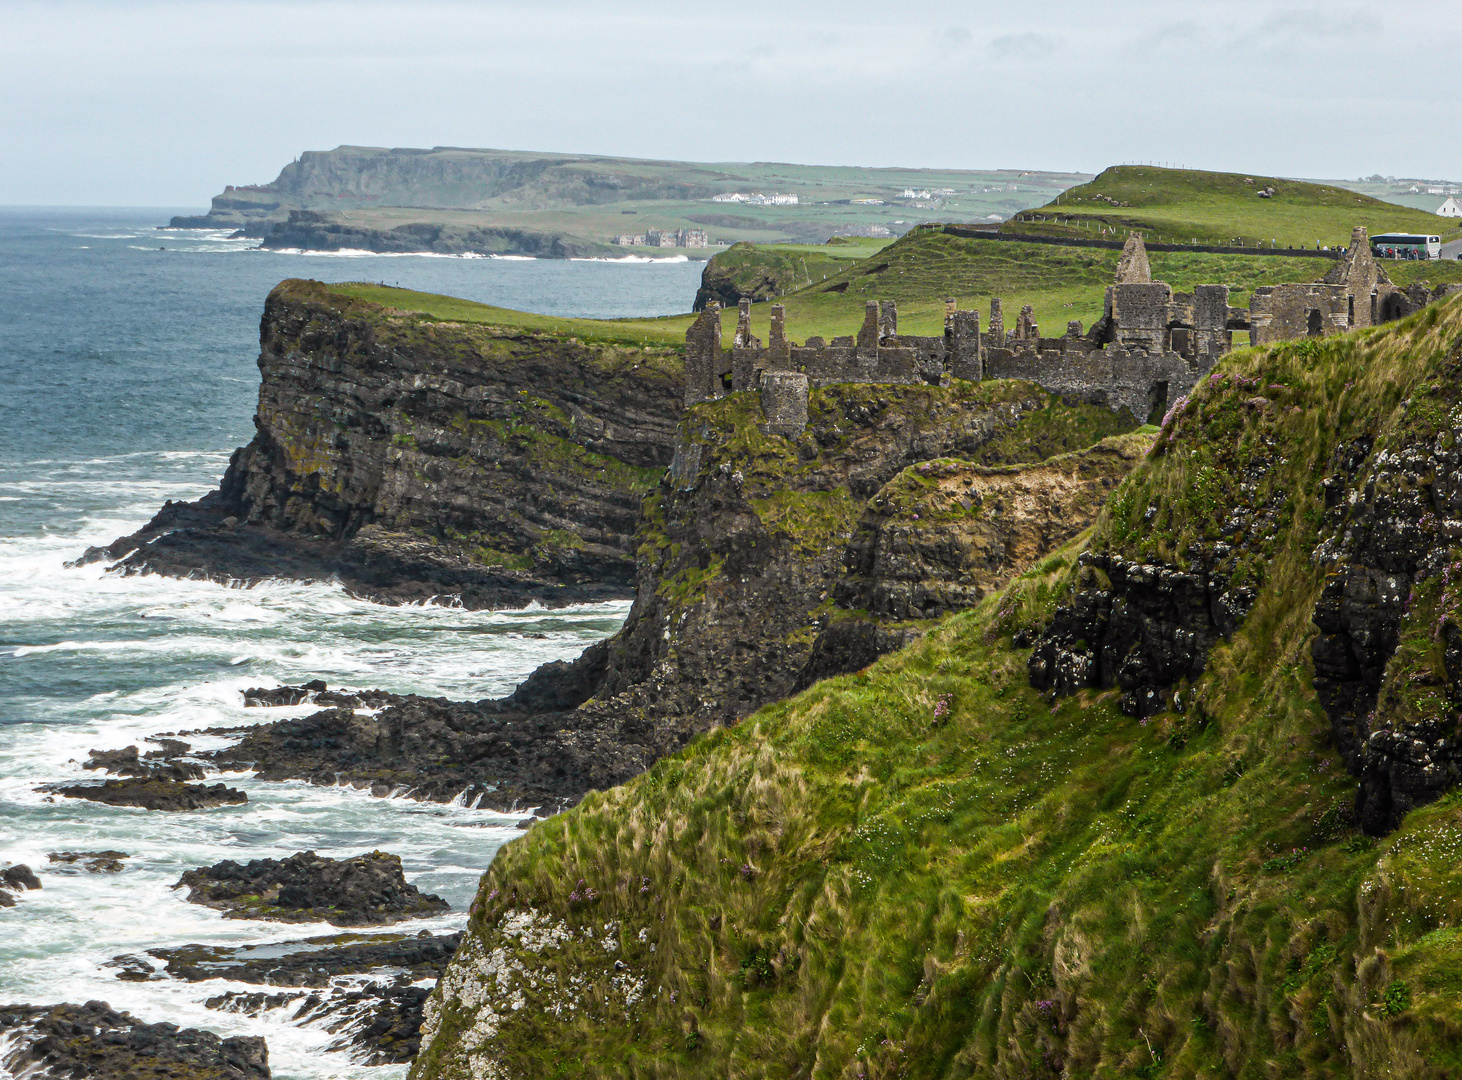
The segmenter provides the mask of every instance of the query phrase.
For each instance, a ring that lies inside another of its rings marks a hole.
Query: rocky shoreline
[[[256,440],[235,454],[219,490],[194,504],[168,504],[145,530],[87,554],[120,572],[236,580],[336,578],[357,594],[390,602],[448,596],[470,608],[634,596],[623,630],[571,661],[543,665],[506,698],[473,702],[328,687],[323,681],[244,690],[248,708],[317,707],[312,713],[224,732],[238,739],[226,748],[195,752],[175,736],[158,736],[162,749],[95,752],[85,766],[122,777],[66,790],[187,793],[201,770],[250,771],[261,781],[301,780],[505,811],[552,813],[632,778],[695,737],[825,676],[857,669],[920,636],[928,619],[969,605],[1087,525],[1147,442],[1106,407],[1061,400],[1025,383],[833,386],[812,393],[807,431],[797,440],[761,432],[744,394],[682,413],[673,359],[440,325],[297,282],[271,293],[261,333],[262,386]],[[227,978],[290,990],[231,991],[209,998],[210,1007],[246,1014],[286,1008],[292,1020],[336,1030],[358,1060],[405,1062],[417,1051],[427,988],[451,957],[454,935],[281,944],[279,957],[195,946],[115,959],[122,980]],[[377,853],[340,863],[303,853],[284,860],[227,861],[185,873],[177,885],[227,916],[359,926],[441,911],[404,882],[397,859]]]
[[[81,1005],[63,1004],[48,1006],[16,1005],[0,1006],[0,1034],[9,1039],[0,1064],[14,1075],[53,1080],[76,1080],[83,1077],[153,1080],[184,1076],[192,1080],[271,1080],[266,1041],[258,1036],[222,1038],[205,1030],[181,1029],[169,1023],[147,1024],[98,1000]]]

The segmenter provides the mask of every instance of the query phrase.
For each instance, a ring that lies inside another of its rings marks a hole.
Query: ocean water
[[[405,1066],[364,1067],[327,1048],[337,1036],[287,1022],[287,1011],[251,1017],[205,1009],[203,1000],[242,983],[121,982],[105,964],[115,956],[189,943],[261,943],[331,933],[331,927],[227,920],[170,890],[183,870],[228,858],[280,857],[305,849],[336,857],[378,848],[401,855],[409,881],[450,901],[455,914],[404,924],[411,931],[460,927],[478,878],[522,815],[370,797],[354,790],[255,782],[240,773],[221,777],[249,794],[248,805],[176,814],[112,807],[45,795],[39,786],[98,775],[80,769],[88,750],[138,745],[153,734],[265,722],[311,709],[243,709],[242,688],[322,678],[330,684],[467,698],[501,696],[543,661],[570,658],[620,626],[629,604],[609,603],[555,611],[469,612],[443,607],[386,607],[352,599],[336,586],[271,582],[244,591],[203,582],[116,577],[99,566],[66,570],[64,561],[142,525],[165,499],[195,498],[215,486],[232,449],[248,440],[257,392],[257,332],[263,297],[282,277],[380,281],[551,314],[598,317],[673,313],[690,307],[701,264],[683,261],[617,263],[261,252],[214,231],[155,231],[171,212],[0,210],[0,863],[25,862],[38,872],[44,885],[0,912],[0,1004],[104,1000],[143,1019],[267,1037],[276,1078],[398,1077]],[[95,874],[47,861],[53,850],[127,851],[123,872]],[[187,737],[198,750],[225,744],[219,736]]]

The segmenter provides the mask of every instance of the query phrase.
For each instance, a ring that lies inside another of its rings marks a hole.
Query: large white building
[[[1462,207],[1454,197],[1448,197],[1445,201],[1435,212],[1438,216],[1452,218],[1462,218]]]
[[[743,203],[751,205],[798,205],[799,197],[795,194],[774,193],[770,195],[762,193],[746,193],[734,192],[718,194],[712,197],[711,201],[723,203]]]

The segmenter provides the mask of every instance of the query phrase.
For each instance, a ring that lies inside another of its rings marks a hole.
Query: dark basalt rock
[[[226,946],[189,945],[177,948],[150,950],[148,955],[163,962],[168,976],[194,982],[218,979],[272,986],[324,988],[337,976],[387,971],[408,973],[414,981],[437,976],[446,967],[461,940],[461,933],[438,934],[424,931],[416,935],[390,934],[319,937],[266,945]],[[136,957],[117,957],[112,964],[123,967],[141,960]]]
[[[1079,563],[1105,572],[1111,587],[1079,590],[1070,605],[1058,607],[1050,624],[1039,634],[1027,665],[1031,685],[1063,697],[1087,687],[1122,688],[1121,709],[1130,716],[1146,717],[1168,709],[1173,686],[1184,680],[1193,681],[1202,676],[1212,645],[1236,630],[1256,598],[1253,589],[1229,587],[1227,580],[1201,569],[1191,570],[1160,564],[1144,564],[1101,553],[1085,552]]]
[[[414,986],[404,976],[392,982],[368,984],[350,989],[335,987],[327,993],[302,991],[274,993],[233,991],[205,999],[206,1008],[255,1016],[298,1002],[288,1019],[297,1024],[325,1025],[331,1032],[346,1032],[327,1049],[347,1053],[357,1065],[370,1066],[411,1063],[420,1049],[423,1006],[433,991],[430,987]]]
[[[392,604],[447,598],[469,608],[520,607],[532,601],[551,608],[629,596],[633,591],[635,524],[642,495],[671,458],[684,387],[671,348],[633,349],[476,325],[421,322],[402,313],[338,294],[317,283],[290,280],[269,294],[261,324],[260,389],[254,440],[234,454],[218,490],[193,503],[168,503],[141,531],[87,552],[78,562],[109,561],[120,571],[249,583],[272,578],[339,581],[354,594]],[[314,433],[326,415],[328,432]]]
[[[82,767],[88,770],[102,770],[117,775],[183,781],[202,779],[206,774],[204,767],[194,762],[162,760],[167,751],[149,753],[144,760],[136,745],[117,750],[102,751],[93,749],[89,751],[88,758]],[[182,747],[186,750],[186,744],[177,743]]]
[[[1396,828],[1409,810],[1433,801],[1462,781],[1462,726],[1462,630],[1445,610],[1418,614],[1411,609],[1419,594],[1454,593],[1462,568],[1452,563],[1450,550],[1462,533],[1462,449],[1453,437],[1445,439],[1414,431],[1377,450],[1369,437],[1336,448],[1331,475],[1323,481],[1329,534],[1313,556],[1329,570],[1312,618],[1320,633],[1312,643],[1316,693],[1331,723],[1333,741],[1351,772],[1359,777],[1355,813],[1362,830],[1375,836]],[[1440,645],[1441,666],[1411,657],[1398,661],[1398,645],[1410,633]],[[1413,699],[1423,687],[1436,687],[1429,706],[1418,708]]]
[[[51,785],[38,790],[115,806],[129,806],[155,810],[181,811],[248,803],[244,792],[219,783],[209,786],[185,783],[174,779],[147,779],[108,780],[101,784]]]
[[[42,887],[39,880],[26,864],[17,864],[0,872],[0,908],[14,907],[16,902],[12,893],[30,889],[38,889]]]
[[[362,940],[354,934],[259,946],[226,947],[193,945],[175,949],[151,950],[150,957],[163,962],[167,976],[194,982],[219,979],[262,985],[310,989],[278,992],[229,992],[206,999],[208,1008],[254,1015],[298,1002],[289,1019],[297,1023],[321,1024],[344,1034],[330,1049],[349,1051],[358,1064],[375,1065],[410,1062],[419,1048],[422,1008],[432,990],[412,984],[441,976],[461,941],[461,933],[433,935],[424,931],[417,936],[377,935]],[[121,969],[117,978],[135,981],[153,978],[156,968],[141,956],[118,957],[110,964]],[[350,977],[349,985],[335,985],[343,977]]]
[[[444,913],[451,907],[436,895],[424,894],[405,881],[399,857],[378,851],[346,859],[323,858],[309,850],[283,860],[257,859],[243,864],[230,860],[184,873],[174,888],[189,887],[188,901],[223,910],[228,918],[269,919],[294,922],[325,921],[342,926],[375,925]]]
[[[122,861],[130,857],[127,853],[114,850],[100,851],[69,851],[48,853],[49,862],[70,867],[82,862],[89,873],[118,872],[123,869]]]
[[[18,891],[22,889],[31,890],[38,890],[42,888],[41,882],[31,869],[25,864],[17,864],[0,871],[0,885],[11,890]]]
[[[465,794],[465,803],[509,811],[544,806],[552,810],[576,800],[585,790],[614,786],[640,773],[654,758],[612,718],[578,709],[562,712],[525,712],[513,708],[517,700],[473,703],[393,695],[390,706],[373,715],[359,715],[350,709],[333,709],[248,730],[236,745],[208,755],[221,768],[255,768],[257,778],[268,780],[305,779],[325,786],[346,782],[383,797],[399,791],[420,799],[446,802]],[[572,701],[584,687],[583,672],[563,664],[564,686],[550,687],[546,675],[533,680],[529,695],[552,701]]]
[[[274,688],[249,688],[243,691],[244,707],[271,707],[294,706],[310,701],[313,694],[326,690],[326,684],[320,680],[313,680],[300,686],[282,686]]]
[[[48,1006],[18,1005],[0,1006],[0,1032],[10,1040],[1,1063],[10,1073],[45,1080],[195,1080],[270,1080],[266,1040],[256,1037],[221,1037],[199,1029],[181,1029],[169,1023],[147,1024],[126,1013],[113,1010],[105,1002],[91,1001],[84,1005],[64,1004]]]
[[[280,707],[311,703],[331,708],[378,708],[390,703],[395,697],[387,692],[371,690],[356,692],[328,690],[326,684],[319,679],[297,686],[283,686],[275,688],[250,688],[243,691],[245,707]]]

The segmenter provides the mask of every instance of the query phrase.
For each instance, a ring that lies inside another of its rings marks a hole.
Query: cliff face
[[[717,731],[504,847],[483,880],[463,944],[428,1005],[413,1080],[567,1075],[912,1077],[1275,1076],[1312,1078],[1390,1076],[1437,1080],[1454,1074],[1462,1032],[1455,1001],[1462,881],[1455,872],[1462,808],[1452,795],[1459,709],[1457,442],[1462,436],[1462,299],[1384,329],[1233,354],[1168,419],[1158,442],[1110,497],[1090,534],[1046,558],[974,610],[943,621],[906,649]],[[949,500],[930,470],[928,500]],[[907,547],[933,566],[925,541]]]
[[[430,220],[430,208],[525,210],[597,205],[630,200],[700,200],[714,194],[729,178],[717,168],[684,163],[544,153],[441,147],[429,149],[341,146],[329,151],[308,151],[282,169],[275,181],[260,185],[232,186],[213,198],[208,215],[173,217],[172,227],[237,229],[261,237],[296,211],[327,211],[385,207],[423,208],[423,220]]]
[[[617,255],[623,254],[611,246],[562,233],[551,233],[507,226],[476,226],[452,222],[420,221],[388,227],[378,227],[317,211],[293,210],[286,221],[274,223],[262,235],[261,247],[268,249],[299,249],[320,251],[363,250],[381,253],[427,252],[443,254],[518,254],[544,258],[569,258]]]
[[[988,464],[1050,457],[1124,427],[1109,409],[1066,405],[1030,384],[1006,382],[939,387],[847,384],[819,389],[810,397],[810,427],[796,440],[761,432],[758,398],[745,393],[697,406],[682,418],[671,467],[643,503],[637,536],[635,603],[622,631],[572,663],[547,665],[503,702],[462,703],[396,697],[371,716],[340,708],[254,730],[217,760],[234,765],[254,764],[265,778],[346,780],[384,793],[401,786],[423,798],[449,799],[462,794],[495,807],[561,805],[629,779],[697,735],[787,695],[802,681],[856,668],[918,636],[920,628],[899,621],[835,611],[833,599],[862,508],[907,467],[932,455]],[[1032,524],[1030,541],[984,578],[991,583],[1045,553],[1060,534]],[[1065,516],[1075,523],[1100,496],[1077,482]],[[1042,476],[1080,474],[1087,465],[1052,464]],[[1093,471],[1117,473],[1129,463],[1108,452],[1109,462]],[[1060,512],[1061,496],[1050,490],[1040,513]],[[1022,511],[1013,505],[1008,524],[1021,531]],[[1018,486],[1020,469],[1005,469],[1007,482]]]
[[[473,324],[449,323],[352,299],[316,283],[290,280],[270,293],[261,324],[261,386],[254,441],[235,453],[218,492],[197,504],[168,507],[141,533],[111,546],[113,558],[137,547],[123,565],[128,572],[203,573],[216,578],[338,577],[361,594],[393,601],[457,595],[468,606],[572,602],[596,596],[628,595],[634,576],[634,535],[641,498],[670,464],[682,389],[676,350],[593,344]]]
[[[824,674],[862,666],[873,659],[865,650],[844,658],[817,647],[845,566],[847,546],[865,506],[906,467],[933,457],[951,456],[979,464],[1010,460],[1034,460],[1081,446],[1128,426],[1100,406],[1068,406],[1028,383],[1002,382],[947,387],[839,384],[815,390],[809,398],[809,428],[795,440],[761,433],[758,397],[747,393],[698,406],[686,415],[670,474],[642,511],[636,601],[624,630],[610,642],[606,675],[591,706],[611,703],[657,729],[656,744],[665,753],[707,727],[735,720],[791,692],[811,662]],[[902,644],[908,636],[902,629],[884,638],[886,649]],[[1055,545],[1035,543],[1023,554],[1032,559]],[[1003,569],[1006,577],[1027,561],[1013,558]]]
[[[896,619],[928,619],[974,606],[1008,582],[1014,568],[1026,568],[1092,525],[1110,493],[1149,448],[1151,436],[1135,435],[1111,437],[1087,450],[1058,456],[1039,464],[990,467],[950,460],[929,461],[908,469],[870,500],[846,551],[846,572],[834,593],[840,606]]]

